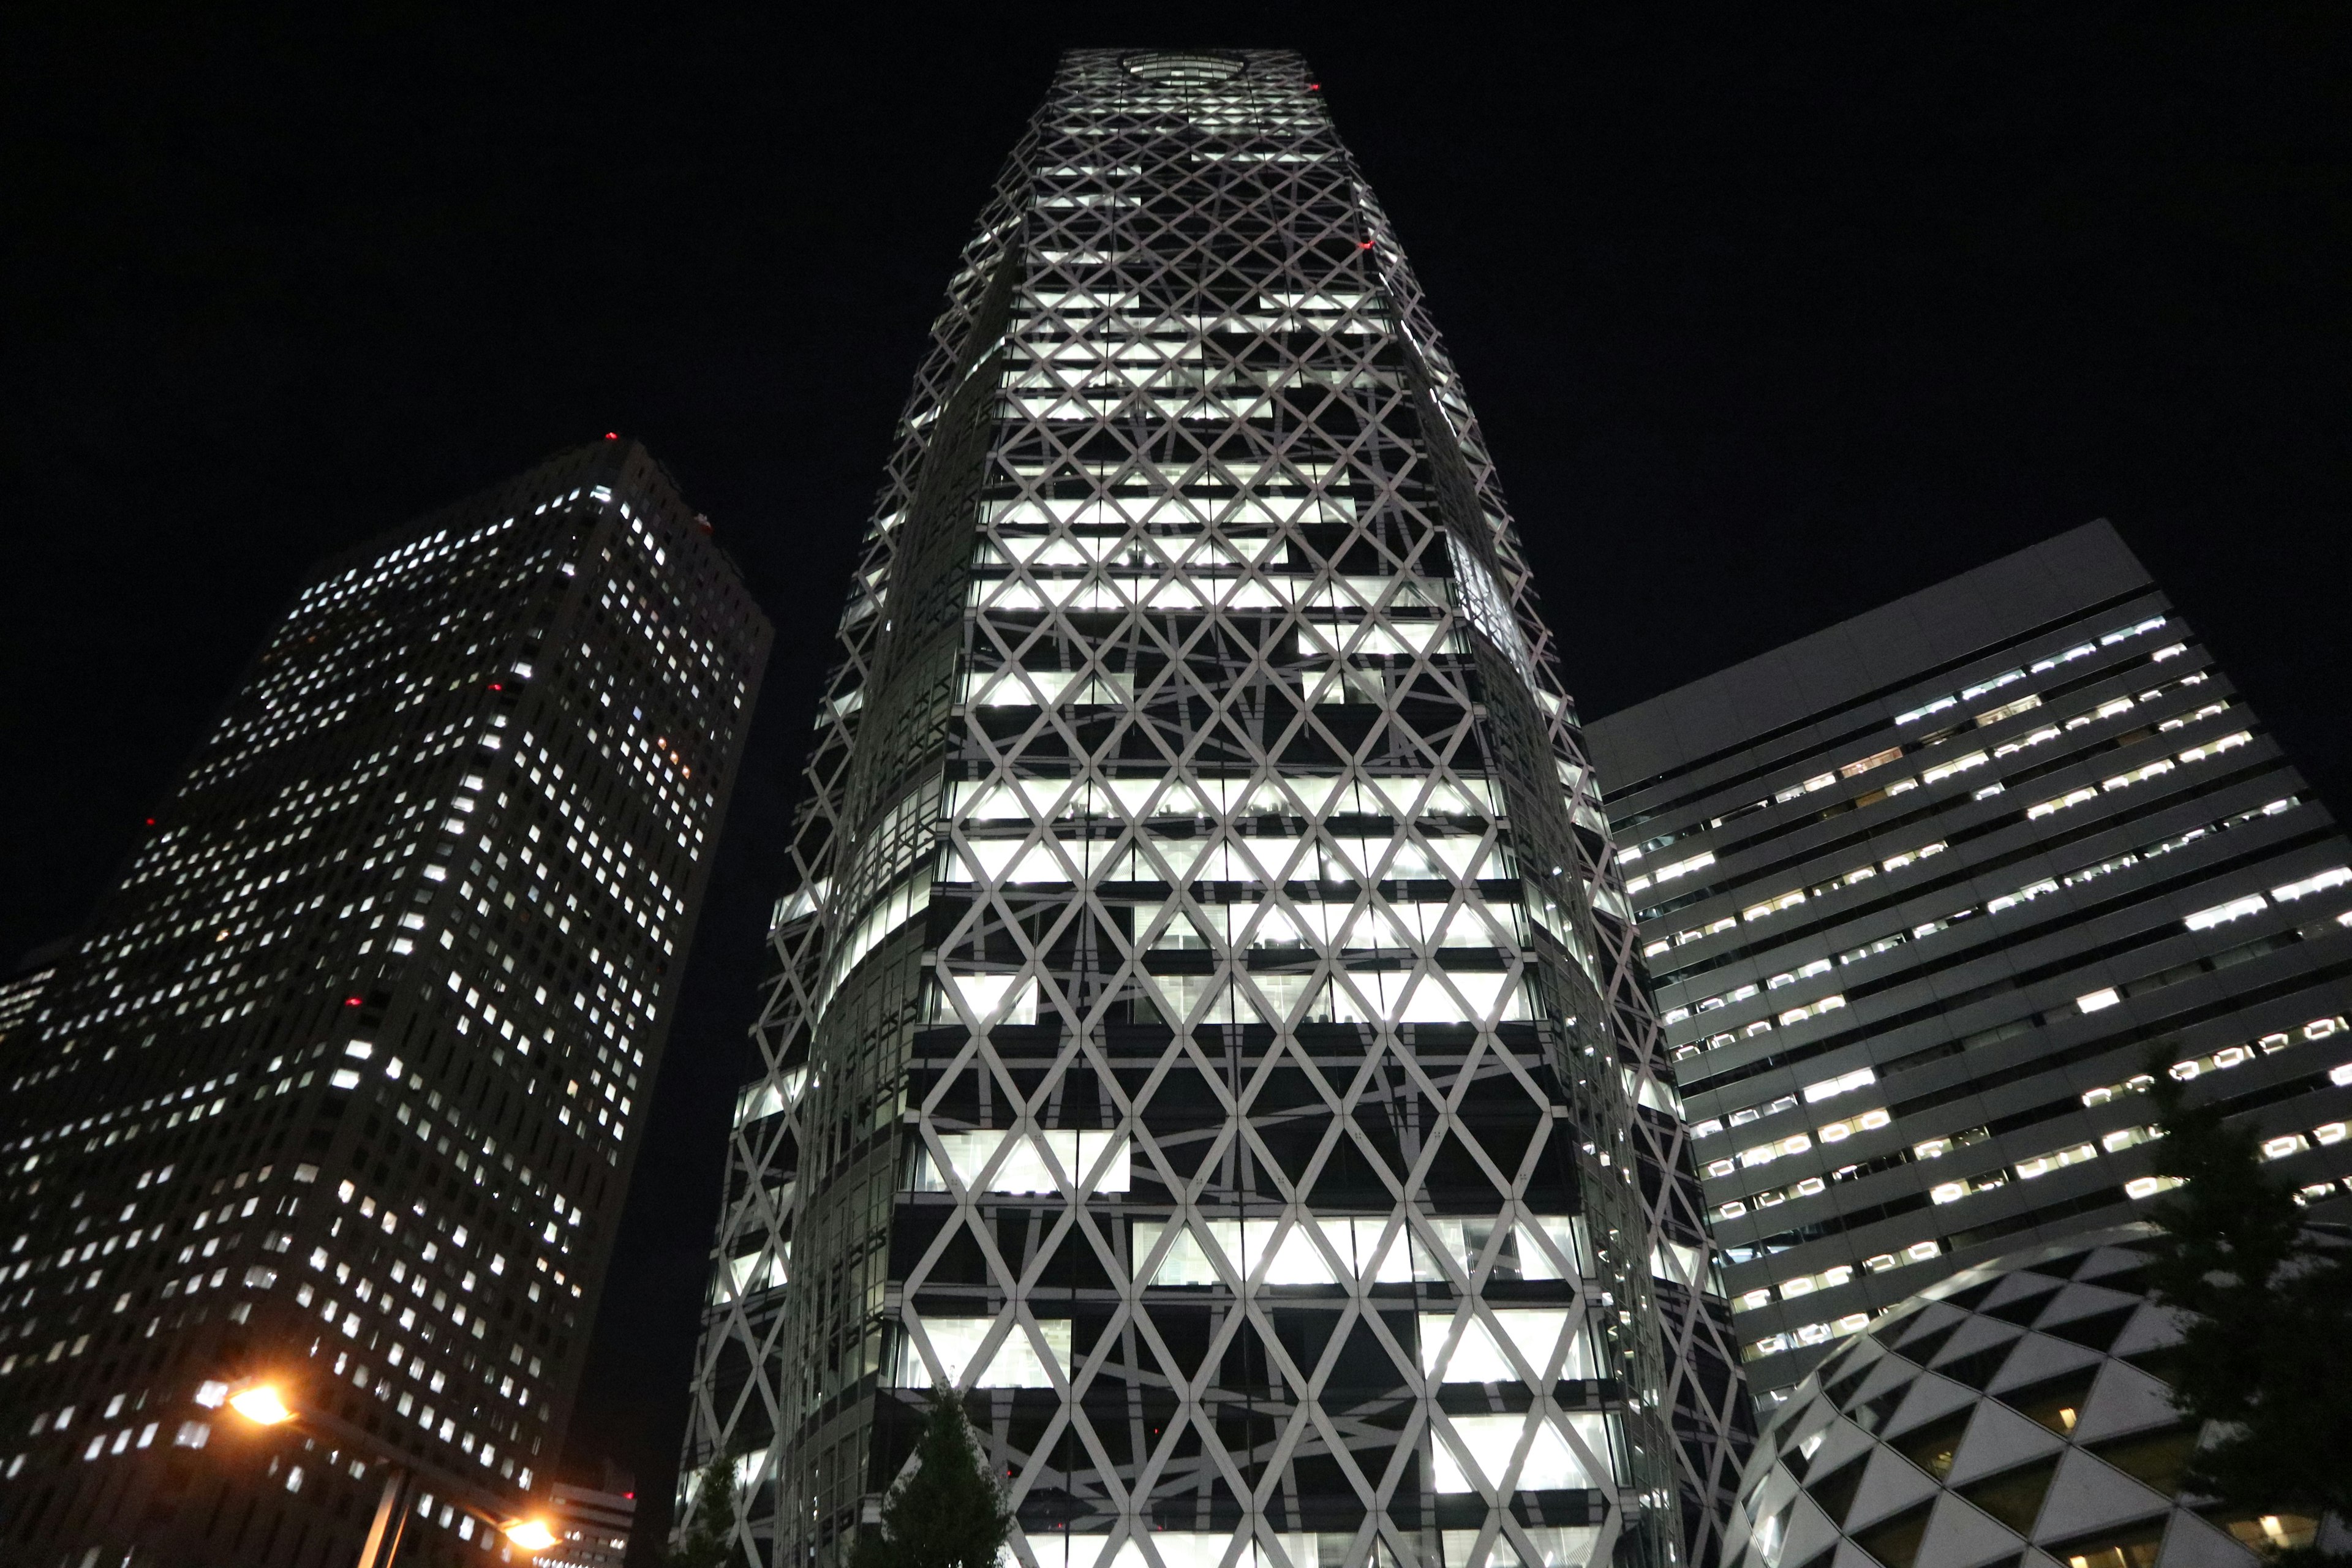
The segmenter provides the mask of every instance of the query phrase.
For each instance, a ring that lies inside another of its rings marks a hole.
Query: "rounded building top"
[[[1221,51],[1155,50],[1137,52],[1122,57],[1120,64],[1132,75],[1152,81],[1172,83],[1202,83],[1226,80],[1242,75],[1247,68],[1247,61],[1238,54]]]
[[[2175,1409],[2167,1373],[2181,1333],[2172,1313],[2149,1300],[2145,1273],[2161,1239],[2151,1226],[2133,1226],[2042,1246],[1968,1269],[1907,1300],[1826,1359],[1792,1393],[1762,1434],[1743,1479],[1727,1542],[1727,1568],[2255,1568],[2258,1550],[2311,1541],[2318,1521],[2289,1515],[2218,1518],[2181,1499],[2182,1477],[2201,1434]]]

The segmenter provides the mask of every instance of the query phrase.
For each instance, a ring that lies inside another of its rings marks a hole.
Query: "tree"
[[[2151,1212],[2172,1243],[2151,1270],[2155,1299],[2189,1315],[2172,1381],[2176,1406],[2191,1420],[2222,1423],[2219,1435],[2196,1455],[2183,1489],[2217,1500],[2223,1518],[2293,1513],[2352,1522],[2352,1239],[2308,1226],[2292,1191],[2266,1173],[2255,1131],[2229,1126],[2213,1104],[2189,1106],[2182,1084],[2161,1060],[2151,1067],[2161,1138],[2153,1147],[2157,1173],[2186,1183]],[[2315,1544],[2274,1554],[2284,1568],[2352,1564],[2352,1553],[2326,1552]]]
[[[678,1546],[667,1555],[664,1568],[727,1568],[740,1561],[734,1541],[737,1520],[735,1462],[723,1453],[714,1457],[701,1473],[696,1492],[697,1506],[691,1524]]]
[[[934,1389],[915,1454],[916,1469],[892,1488],[884,1504],[880,1529],[866,1529],[858,1542],[852,1568],[993,1568],[1013,1525],[1001,1487],[984,1466],[959,1401],[950,1393]]]

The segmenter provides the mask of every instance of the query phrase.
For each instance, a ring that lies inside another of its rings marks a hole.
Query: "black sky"
[[[1505,31],[1476,7],[1165,9],[1160,27],[1045,6],[960,32],[878,7],[871,32],[821,31],[804,9],[546,11],[340,5],[267,22],[242,8],[58,6],[18,11],[0,46],[0,342],[6,552],[0,558],[0,960],[76,926],[308,563],[610,428],[645,438],[710,517],[779,627],[775,656],[659,1092],[572,1447],[635,1466],[655,1512],[667,1493],[727,1108],[804,739],[851,554],[951,258],[1065,43],[1216,41],[1301,47],[1413,258],[1486,428],[1585,712],[1608,711],[2096,516],[2115,520],[2331,802],[2351,795],[2346,364],[2352,362],[2352,21],[2344,6],[2078,4],[1578,9],[1546,32]]]

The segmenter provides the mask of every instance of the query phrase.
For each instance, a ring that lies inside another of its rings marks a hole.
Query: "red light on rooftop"
[[[490,683],[488,689],[495,691],[502,690],[502,685],[499,683]]]
[[[344,1005],[348,1006],[358,1006],[362,1005],[362,997],[353,995],[346,998]]]
[[[149,826],[153,826],[156,822],[155,818],[151,816],[145,819],[145,824]]]
[[[604,438],[608,440],[615,440],[618,438],[616,433],[612,432],[608,432]]]

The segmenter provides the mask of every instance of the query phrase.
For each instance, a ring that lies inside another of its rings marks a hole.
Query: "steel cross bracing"
[[[1712,1562],[1748,1436],[1746,1404],[1620,880],[1553,652],[1474,420],[1391,233],[1295,55],[1072,52],[1010,161],[937,321],[841,626],[845,658],[825,698],[758,1039],[761,1069],[741,1095],[684,1464],[734,1459],[750,1561],[838,1563],[910,1451],[910,1414],[934,1383],[961,1388],[1019,1516],[1013,1552],[1039,1567]]]

